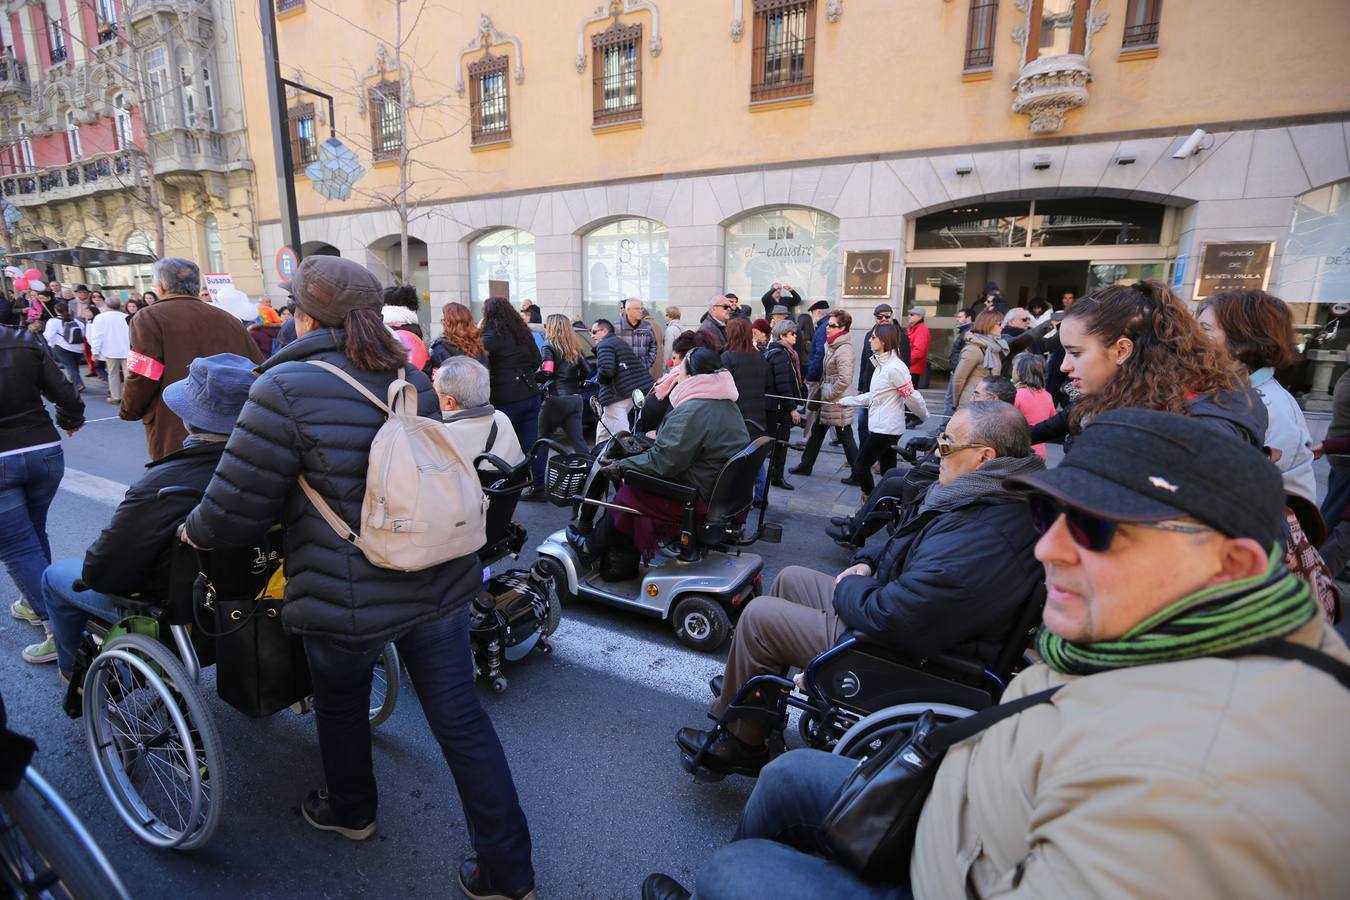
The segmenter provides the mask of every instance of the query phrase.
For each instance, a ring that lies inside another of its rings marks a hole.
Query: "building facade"
[[[230,272],[243,290],[261,292],[252,167],[248,156],[233,3],[221,0],[9,0],[0,27],[5,49],[0,64],[0,185],[5,200],[23,215],[11,218],[6,247],[10,252],[80,246],[193,258],[207,271]],[[149,265],[96,268],[54,267],[50,275],[66,283],[82,282],[128,296],[150,288]]]
[[[501,295],[587,318],[611,314],[626,295],[696,315],[723,289],[754,305],[775,280],[864,315],[880,300],[925,307],[937,332],[994,281],[1015,306],[1142,275],[1169,279],[1188,299],[1218,283],[1266,283],[1314,323],[1321,305],[1350,300],[1350,60],[1350,20],[1342,0],[1293,0],[1277,7],[1254,0],[946,0],[900,4],[885,0],[735,0],[708,2],[557,0],[486,4],[478,17],[430,6],[411,27],[413,4],[376,0],[344,4],[342,16],[299,0],[279,0],[279,48],[285,75],[336,94],[335,115],[313,97],[290,97],[291,145],[302,164],[331,128],[369,169],[347,201],[325,200],[296,172],[302,253],[340,253],[399,278],[402,219],[390,198],[408,199],[409,277],[437,306]],[[262,253],[269,260],[281,244],[262,68],[245,73],[253,157],[258,160]]]

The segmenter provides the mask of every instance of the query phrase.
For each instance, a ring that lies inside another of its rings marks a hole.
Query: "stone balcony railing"
[[[14,91],[25,97],[29,96],[30,90],[27,68],[25,64],[11,57],[0,55],[0,95],[10,91]]]
[[[128,0],[126,13],[131,24],[136,25],[149,16],[159,13],[178,15],[189,12],[195,12],[200,15],[210,15],[211,11],[209,0]]]
[[[132,151],[121,151],[112,153],[100,154],[74,162],[0,177],[0,187],[6,200],[17,206],[29,206],[76,199],[138,187],[144,184],[145,165],[140,154]]]

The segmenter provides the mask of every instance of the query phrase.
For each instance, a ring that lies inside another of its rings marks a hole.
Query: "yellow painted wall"
[[[1010,34],[1023,15],[1011,0],[1000,3],[992,80],[961,82],[968,4],[965,0],[845,0],[840,22],[827,23],[823,0],[817,4],[815,100],[806,107],[750,113],[751,0],[745,0],[746,34],[738,44],[729,39],[730,4],[722,0],[659,0],[663,53],[650,55],[651,16],[640,12],[622,18],[644,23],[642,128],[593,135],[589,38],[609,23],[593,24],[586,34],[587,70],[579,75],[574,64],[578,23],[596,7],[596,0],[487,0],[481,7],[498,29],[521,39],[526,75],[523,85],[510,80],[512,146],[497,151],[471,153],[466,98],[455,96],[455,56],[477,33],[477,6],[456,13],[431,3],[410,42],[417,99],[443,101],[413,121],[424,136],[461,130],[420,153],[450,173],[421,170],[412,199],[454,198],[486,193],[757,164],[1028,140],[1027,117],[1010,112],[1019,54]],[[1147,60],[1118,61],[1126,0],[1096,0],[1095,13],[1108,15],[1106,26],[1093,36],[1091,100],[1069,115],[1063,132],[1040,139],[1340,111],[1350,108],[1350,11],[1345,0],[1169,0],[1163,7],[1159,56]],[[327,10],[332,9],[394,44],[394,0],[331,0],[283,17],[278,26],[283,75],[299,74],[317,87],[338,93],[338,133],[369,165],[369,122],[357,113],[359,75],[374,64],[377,40]],[[258,220],[276,221],[278,205],[257,4],[237,3],[247,114],[259,189]],[[325,201],[300,180],[301,215],[331,214],[379,205],[371,200]],[[391,194],[398,169],[382,165],[368,172],[361,187]],[[419,3],[405,3],[405,27]]]

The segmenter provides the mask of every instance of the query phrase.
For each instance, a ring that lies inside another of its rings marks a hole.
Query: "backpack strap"
[[[491,425],[483,453],[490,453],[495,443],[498,433],[498,426],[494,418],[494,420]]]
[[[1350,665],[1317,649],[1280,638],[1276,638],[1260,642],[1230,654],[1220,654],[1224,656],[1249,655],[1265,655],[1300,662],[1324,672],[1336,680],[1345,688],[1350,690]]]
[[[388,416],[393,415],[393,411],[390,405],[380,399],[350,375],[339,367],[325,361],[317,360],[305,360],[306,364],[318,367],[338,377],[360,393],[373,404],[380,408]],[[393,384],[407,383],[401,379],[397,379]]]

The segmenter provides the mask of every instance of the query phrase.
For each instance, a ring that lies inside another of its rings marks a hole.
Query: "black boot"
[[[462,863],[459,872],[459,885],[464,895],[475,900],[535,900],[535,888],[533,884],[511,891],[502,890],[499,886],[490,884],[478,864],[476,858],[469,858]]]
[[[788,470],[788,474],[803,476],[810,476],[812,471],[808,468],[805,468],[800,465]]]
[[[739,774],[757,778],[760,771],[771,759],[766,745],[752,746],[742,741],[724,729],[701,761],[701,765],[715,772],[723,774]],[[677,734],[677,745],[691,757],[697,756],[707,739],[709,732],[691,728],[681,728]]]
[[[693,895],[672,878],[660,873],[653,873],[644,880],[641,890],[641,900],[689,900]]]
[[[795,486],[782,478],[770,482],[771,486],[784,490],[790,491],[795,490]]]

